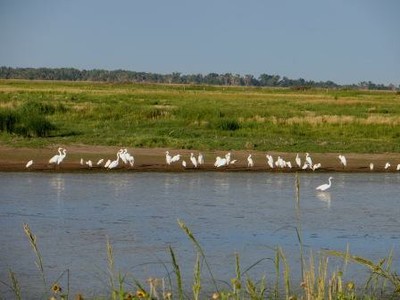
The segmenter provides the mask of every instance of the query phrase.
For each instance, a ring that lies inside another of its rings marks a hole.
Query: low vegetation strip
[[[393,91],[374,91],[347,89],[315,89],[297,90],[285,88],[237,87],[199,85],[141,84],[136,83],[122,84],[79,82],[0,80],[0,142],[4,145],[18,147],[46,147],[54,145],[70,145],[79,144],[105,146],[121,146],[133,148],[158,148],[210,150],[241,150],[326,153],[331,152],[371,153],[400,152],[400,132],[398,128],[400,117],[400,94]]]

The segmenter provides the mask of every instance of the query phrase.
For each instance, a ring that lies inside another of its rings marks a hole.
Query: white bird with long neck
[[[62,154],[58,157],[57,161],[57,165],[60,165],[62,161],[63,161],[66,156],[67,149],[66,151],[65,147],[62,151]]]
[[[312,168],[313,164],[312,160],[309,153],[306,153],[306,157],[305,159],[310,168]]]
[[[196,158],[193,153],[191,153],[190,158],[191,161],[194,167],[197,168],[198,166],[198,162]]]
[[[58,150],[58,154],[55,155],[49,159],[49,163],[52,164],[53,164],[57,163],[59,156],[63,155],[62,154],[62,152],[61,152],[63,148],[59,147]]]
[[[339,155],[338,157],[340,161],[340,162],[344,168],[345,167],[347,166],[347,161],[345,156],[343,155]]]
[[[109,163],[111,164],[108,165],[108,169],[113,169],[117,167],[119,163],[119,161],[121,154],[123,151],[122,149],[118,151],[117,154],[117,159]]]
[[[268,154],[266,154],[267,161],[267,165],[268,164],[270,168],[274,168],[274,161],[272,156]]]
[[[329,177],[328,181],[330,182],[326,184],[323,184],[317,187],[316,190],[320,191],[324,191],[328,190],[331,186],[331,182],[332,184],[331,179],[332,181],[333,177]]]
[[[254,162],[252,158],[252,154],[249,154],[247,158],[248,163],[248,167],[253,167],[254,166]]]
[[[170,165],[171,163],[172,157],[169,153],[169,151],[166,151],[166,161],[167,165]]]
[[[387,162],[384,167],[385,170],[389,169],[391,166],[392,165],[388,162]]]
[[[373,171],[374,169],[374,164],[371,162],[369,165],[370,170]]]
[[[300,168],[301,166],[301,157],[300,159],[298,152],[295,159],[295,160],[298,167]]]
[[[199,153],[198,155],[197,162],[198,160],[198,165],[203,165],[204,163],[204,157],[202,153]]]

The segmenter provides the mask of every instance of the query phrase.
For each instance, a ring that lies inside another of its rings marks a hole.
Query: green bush
[[[229,119],[223,119],[219,121],[217,125],[217,128],[225,131],[235,131],[241,128],[241,126],[239,122],[235,120]]]
[[[0,110],[0,129],[1,131],[5,131],[9,133],[12,133],[14,130],[18,120],[18,115],[14,111],[7,109],[2,109],[4,110]]]
[[[46,114],[55,113],[55,107],[51,105],[37,102],[27,102],[15,110],[7,109],[0,110],[0,130],[12,134],[17,134],[26,137],[48,137],[52,130],[56,129],[55,125],[46,119]]]

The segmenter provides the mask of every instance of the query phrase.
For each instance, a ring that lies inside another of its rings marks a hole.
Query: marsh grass
[[[292,300],[299,299],[314,300],[397,299],[400,295],[400,278],[398,274],[392,271],[393,255],[393,250],[384,258],[377,262],[352,254],[349,247],[344,252],[332,250],[323,250],[316,254],[310,251],[307,264],[304,252],[301,223],[300,190],[300,178],[296,174],[295,181],[295,207],[297,218],[297,224],[296,231],[300,248],[300,254],[301,274],[292,274],[288,259],[282,247],[278,246],[272,247],[272,256],[262,258],[245,268],[241,266],[239,253],[234,254],[234,275],[229,282],[219,282],[214,276],[213,270],[201,245],[185,222],[178,219],[177,223],[182,231],[193,244],[196,254],[193,270],[193,280],[191,285],[192,295],[188,294],[184,281],[176,251],[169,245],[169,249],[171,271],[166,263],[162,262],[167,274],[164,278],[148,278],[145,285],[131,274],[116,271],[113,248],[108,238],[106,242],[107,264],[107,273],[110,291],[108,296],[96,296],[92,299],[111,299],[116,300],[139,299],[180,299],[208,299],[233,300],[249,299],[254,300],[273,299],[281,299]],[[34,235],[28,224],[24,224],[23,229],[36,258],[35,263],[38,269],[43,285],[43,299],[69,299],[70,290],[69,281],[69,269],[64,270],[49,286],[36,235]],[[364,284],[345,278],[346,270],[350,263],[363,266],[369,271],[370,275]],[[16,274],[9,269],[10,283],[0,282],[13,292],[15,299],[24,299]],[[269,275],[273,269],[271,280],[267,280],[266,272],[256,279],[252,278],[251,271],[254,267],[259,266],[266,261],[273,264],[265,266]],[[203,291],[205,277],[202,270],[205,265],[207,278],[211,278],[211,284]],[[342,266],[333,268],[329,262],[335,258],[343,261]],[[293,277],[297,278],[301,277],[300,283],[293,283]],[[77,294],[74,299],[84,299],[83,295]],[[175,277],[175,288],[172,282],[171,276]],[[60,284],[64,278],[64,284]],[[66,286],[66,292],[62,291]]]
[[[61,142],[65,144],[110,145],[124,144],[130,147],[163,147],[208,150],[240,150],[250,147],[255,150],[291,152],[396,152],[400,151],[399,134],[397,128],[400,123],[400,95],[390,92],[312,89],[305,91],[296,91],[288,89],[169,85],[145,84],[121,84],[0,80],[0,130],[4,132],[0,137],[2,142],[18,146],[48,145]],[[41,117],[31,120],[33,115]],[[25,114],[17,113],[23,111],[29,112]]]

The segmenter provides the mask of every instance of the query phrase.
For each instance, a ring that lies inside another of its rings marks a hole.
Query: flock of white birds
[[[96,162],[96,166],[108,169],[114,169],[119,166],[120,162],[126,165],[134,166],[135,162],[134,156],[126,149],[120,149],[116,154],[116,159],[114,160],[108,159],[104,164],[104,159],[100,159]],[[309,153],[306,153],[303,162],[298,153],[295,158],[295,166],[300,169],[305,170],[309,169],[314,171],[321,168],[321,163],[314,163]],[[293,166],[291,161],[286,160],[279,156],[275,159],[270,155],[266,153],[266,163],[271,169],[278,168],[282,169],[287,168],[291,169]],[[232,155],[230,151],[223,156],[224,157],[217,156],[214,163],[214,167],[219,168],[234,165],[237,161],[237,159],[232,159]],[[183,168],[187,168],[189,167],[188,163],[181,154],[171,155],[169,151],[166,151],[165,156],[166,165],[172,165],[180,162]],[[59,147],[56,154],[49,159],[48,164],[61,165],[67,154],[67,149]],[[196,156],[191,152],[189,159],[192,168],[197,168],[202,165],[204,165],[204,156],[201,152]],[[321,191],[327,191],[331,186],[332,177],[329,176],[328,183],[317,187],[316,190]],[[83,166],[88,166],[88,168],[92,168],[94,164],[90,159],[85,161],[82,157],[79,163]],[[343,154],[338,156],[339,161],[344,169],[347,165],[347,159]],[[251,153],[249,154],[247,158],[247,167],[252,168],[255,164]],[[30,168],[33,164],[33,160],[29,160],[26,165],[26,168]],[[383,169],[388,170],[392,165],[387,161]],[[370,163],[369,167],[371,171],[374,170],[374,164]],[[400,172],[400,162],[395,169]]]

